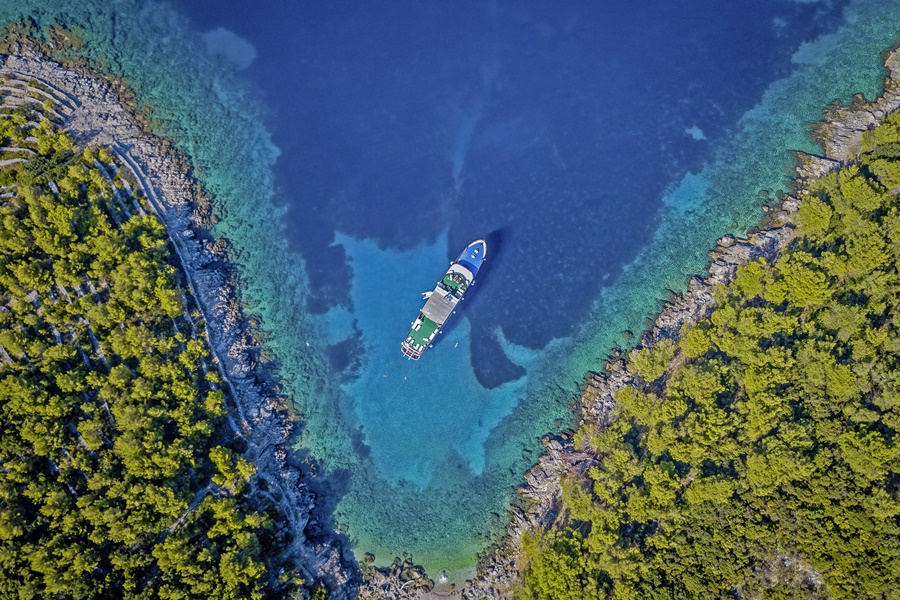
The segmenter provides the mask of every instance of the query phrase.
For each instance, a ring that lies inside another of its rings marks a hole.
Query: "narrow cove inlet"
[[[326,357],[331,380],[313,394],[297,396],[307,422],[297,443],[331,472],[340,497],[333,513],[337,527],[349,537],[359,560],[385,566],[405,552],[433,578],[459,582],[474,575],[474,557],[501,538],[514,491],[543,448],[541,437],[573,426],[569,410],[587,370],[597,370],[609,349],[630,344],[626,331],[640,332],[669,289],[682,290],[718,237],[757,225],[767,189],[773,198],[792,176],[793,150],[816,151],[805,129],[831,100],[861,91],[874,98],[884,73],[874,56],[893,43],[897,34],[872,5],[813,6],[774,2],[730,14],[671,2],[639,15],[616,3],[601,9],[504,6],[462,14],[437,5],[424,12],[401,10],[297,11],[291,26],[304,33],[290,42],[263,41],[250,27],[224,22],[255,45],[259,63],[245,71],[269,91],[275,123],[273,141],[284,152],[275,167],[284,187],[291,246],[304,256],[311,289],[305,303],[317,327],[311,353]],[[492,252],[485,272],[431,349],[413,364],[395,348],[439,272],[469,240],[485,233]],[[294,80],[264,61],[288,49],[299,59]],[[294,341],[273,336],[270,343],[278,356],[292,352]],[[842,55],[838,72],[827,58]],[[743,27],[743,37],[722,33]]]
[[[706,272],[717,239],[748,234],[791,189],[798,153],[824,154],[809,130],[834,100],[875,99],[886,76],[881,54],[900,43],[900,1],[853,0],[722,3],[712,0],[586,3],[492,2],[463,8],[442,2],[304,3],[228,0],[85,2],[0,0],[0,19],[51,59],[113,82],[143,131],[185,162],[177,168],[197,186],[192,215],[170,238],[204,249],[196,272],[222,270],[227,292],[210,304],[232,344],[216,350],[226,365],[240,351],[256,392],[272,404],[229,415],[238,439],[242,423],[284,414],[284,439],[266,446],[304,492],[286,499],[277,486],[260,485],[258,496],[297,506],[289,527],[258,535],[296,551],[306,566],[269,579],[266,595],[310,585],[304,592],[356,598],[366,588],[358,569],[381,568],[381,574],[446,595],[466,588],[525,502],[516,494],[542,454],[570,441],[583,415],[576,410],[585,384],[615,350],[633,348],[667,299],[686,290],[692,277]],[[213,451],[221,483],[211,499],[238,497],[240,454],[258,450],[233,440],[227,452]],[[118,141],[113,130],[103,141],[126,158],[137,134]],[[147,186],[177,196],[145,167]],[[197,331],[208,321],[196,313]]]

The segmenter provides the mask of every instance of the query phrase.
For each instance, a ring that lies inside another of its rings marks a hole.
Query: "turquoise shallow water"
[[[352,314],[365,347],[366,367],[360,376],[342,388],[355,400],[360,423],[379,423],[379,428],[363,428],[365,441],[377,470],[391,480],[404,481],[424,489],[435,479],[443,476],[442,467],[450,465],[479,476],[485,471],[485,445],[491,430],[515,408],[515,400],[525,394],[524,380],[509,382],[493,390],[483,389],[474,378],[470,363],[470,325],[461,315],[439,337],[436,344],[449,359],[441,361],[409,361],[397,351],[397,332],[409,329],[409,315],[416,315],[422,304],[420,292],[433,286],[435,266],[445,264],[446,237],[442,236],[435,243],[405,251],[380,251],[372,242],[360,242],[339,235],[337,242],[345,247],[354,273],[351,300],[355,309]],[[425,462],[415,449],[429,446],[446,450],[432,453],[433,460]],[[391,294],[377,293],[379,289],[391,289]]]
[[[664,171],[648,161],[647,172],[662,177],[655,194],[616,195],[617,213],[597,200],[555,197],[553,185],[591,168],[590,149],[580,148],[580,163],[553,134],[549,119],[528,111],[499,112],[488,94],[447,100],[445,131],[415,128],[418,136],[399,145],[443,157],[444,183],[434,189],[428,214],[433,217],[417,239],[403,246],[388,234],[365,236],[365,227],[348,217],[325,232],[347,269],[347,293],[313,315],[306,306],[318,257],[287,239],[299,233],[286,227],[289,206],[308,201],[311,220],[316,194],[284,188],[274,171],[287,160],[301,168],[285,142],[280,151],[269,132],[282,116],[266,108],[273,100],[250,86],[251,72],[235,72],[236,65],[253,69],[250,51],[224,34],[206,37],[168,5],[131,1],[78,4],[2,0],[0,15],[5,21],[26,14],[41,23],[62,22],[80,29],[87,44],[83,51],[116,75],[124,76],[193,161],[198,176],[215,196],[219,233],[230,239],[242,272],[246,305],[261,319],[280,364],[284,385],[306,420],[297,448],[312,451],[340,498],[333,517],[360,554],[373,551],[382,565],[406,550],[432,573],[445,568],[457,579],[471,572],[475,555],[502,532],[512,491],[539,451],[539,436],[568,425],[567,406],[586,369],[597,369],[610,348],[625,343],[624,330],[639,331],[670,289],[683,290],[689,276],[703,269],[706,251],[722,233],[746,231],[761,217],[759,191],[785,189],[791,174],[791,149],[816,150],[805,134],[829,101],[859,92],[874,97],[883,76],[879,57],[900,35],[900,2],[852,2],[830,33],[792,50],[794,59],[782,78],[758,88],[755,107],[717,129],[706,125],[703,111],[675,128],[703,127],[706,141],[689,134],[666,141],[641,130],[656,156],[679,153],[685,144],[709,144]],[[488,228],[507,232],[492,263],[438,344],[415,367],[399,354],[399,340],[421,304],[419,292],[429,289],[461,245],[490,231],[461,231],[450,213],[472,188],[487,207],[466,206]],[[589,278],[557,282],[595,298],[591,307],[563,310],[549,301],[521,323],[497,312],[497,298],[514,299],[528,291],[508,259],[527,246],[543,269],[552,264],[562,273],[581,273],[582,254],[551,256],[532,240],[553,236],[612,235],[619,226],[605,215],[628,215],[628,202],[641,212],[630,251],[597,256]],[[487,175],[543,162],[559,166],[557,178],[533,183],[547,194],[532,198],[489,189]],[[524,201],[570,204],[534,231],[510,217]],[[478,349],[487,344],[508,363],[506,380],[483,385],[474,366],[491,354]],[[348,202],[371,220],[378,211],[351,203],[377,197],[364,181],[320,202]],[[503,82],[504,70],[487,65],[479,75],[484,81]],[[396,147],[385,142],[371,146],[397,164]],[[664,89],[656,102],[661,113],[671,110]],[[525,340],[528,329],[541,330],[540,343]],[[328,146],[328,139],[318,138],[298,144]],[[571,318],[568,329],[544,325]],[[494,154],[506,161],[478,167]]]

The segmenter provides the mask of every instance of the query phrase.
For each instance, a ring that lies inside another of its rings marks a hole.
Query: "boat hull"
[[[482,238],[469,244],[450,265],[448,269],[432,291],[423,294],[427,301],[415,320],[401,345],[401,352],[410,359],[418,360],[431,345],[468,290],[473,285],[475,278],[485,261],[487,252],[487,244]]]

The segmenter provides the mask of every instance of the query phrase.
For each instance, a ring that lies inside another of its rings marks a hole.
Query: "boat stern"
[[[413,360],[418,360],[429,346],[436,336],[440,329],[440,325],[427,317],[421,311],[417,318],[413,323],[405,339],[401,345],[401,349],[404,355]]]
[[[416,349],[405,341],[401,345],[401,350],[403,354],[412,360],[418,360],[422,355],[424,351],[424,348],[420,349]]]

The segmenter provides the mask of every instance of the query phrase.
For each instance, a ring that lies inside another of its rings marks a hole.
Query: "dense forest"
[[[715,289],[715,305],[709,317],[683,329],[677,339],[665,339],[630,353],[627,366],[635,381],[617,392],[614,419],[610,425],[586,424],[576,435],[576,444],[597,454],[588,479],[564,482],[566,516],[554,530],[524,541],[530,561],[521,598],[900,598],[900,327],[895,318],[900,308],[900,114],[894,113],[881,126],[865,134],[860,161],[822,177],[801,194],[795,242],[772,263],[760,259],[740,267],[732,283]]]
[[[290,541],[275,508],[257,501],[255,466],[242,457],[246,445],[228,422],[225,391],[198,323],[202,318],[183,293],[162,222],[149,212],[110,152],[101,148],[76,150],[60,124],[51,99],[44,99],[33,81],[34,100],[0,109],[0,413],[0,598],[259,598],[285,595],[300,582],[280,552]]]

